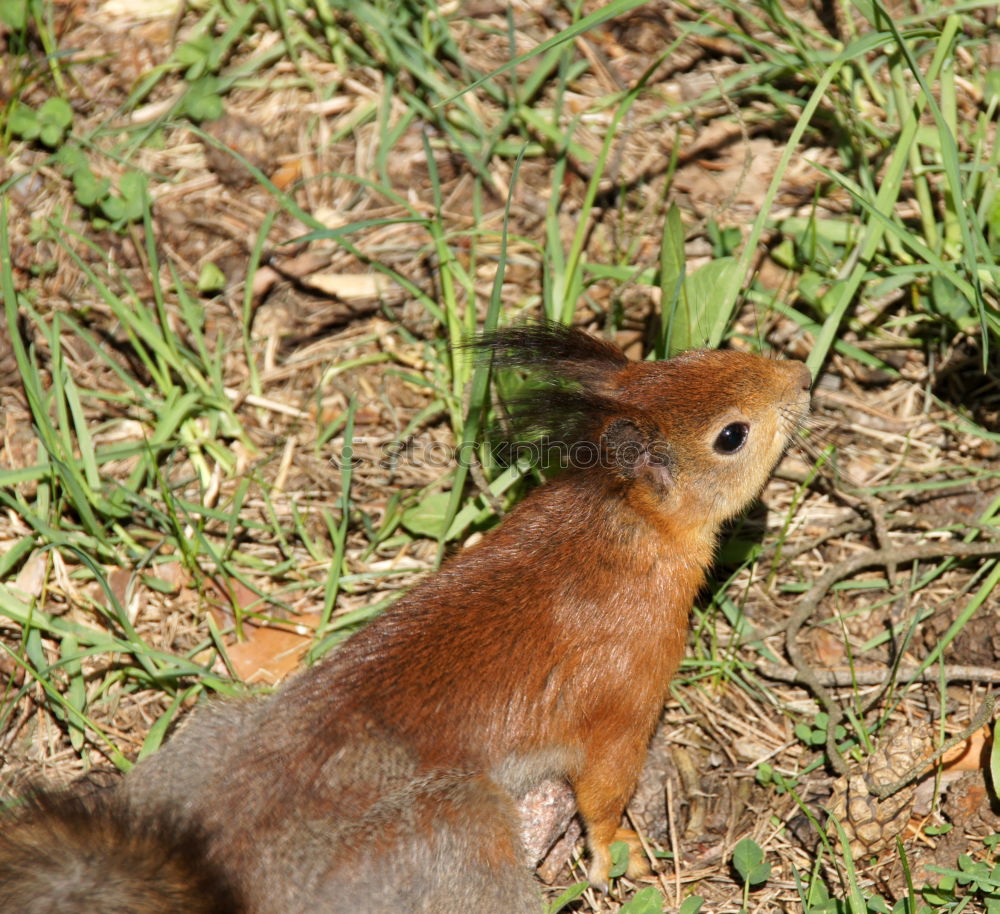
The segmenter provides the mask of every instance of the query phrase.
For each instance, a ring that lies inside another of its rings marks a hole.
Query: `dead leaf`
[[[287,190],[300,179],[303,169],[302,158],[296,158],[279,166],[271,175],[271,180],[274,185],[282,190]]]
[[[302,278],[303,284],[315,290],[345,300],[369,299],[381,297],[394,287],[392,281],[382,274],[324,273],[315,273]]]
[[[982,770],[988,763],[992,743],[991,728],[987,725],[974,733],[966,740],[946,752],[942,758],[943,769],[947,771]]]
[[[245,640],[228,647],[227,652],[234,671],[244,682],[255,683],[276,684],[298,668],[302,659],[312,640],[320,619],[319,614],[310,614],[296,618],[294,625],[244,625]]]
[[[810,639],[816,652],[817,659],[819,666],[826,668],[834,668],[842,665],[845,660],[844,646],[840,637],[825,629],[815,629],[811,634]]]
[[[45,579],[47,566],[46,555],[45,551],[35,551],[27,560],[19,571],[14,583],[17,589],[30,596],[37,597],[41,595]]]

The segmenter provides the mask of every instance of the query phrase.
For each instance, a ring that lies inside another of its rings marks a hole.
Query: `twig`
[[[668,824],[673,864],[675,893],[675,904],[679,907],[682,901],[682,892],[680,868],[679,851],[674,813],[674,807],[672,785],[670,778],[667,778],[665,783],[666,793],[666,801]]]
[[[881,786],[874,784],[869,776],[865,775],[865,784],[870,793],[879,799],[884,799],[893,795],[925,772],[949,751],[953,747],[966,740],[975,732],[983,727],[986,722],[992,718],[996,698],[990,693],[985,699],[969,725],[962,731],[946,741],[928,758],[922,759],[916,764],[901,778],[895,782]]]
[[[1000,541],[975,543],[939,543],[879,549],[854,556],[828,568],[799,602],[799,606],[785,624],[786,652],[801,681],[811,690],[829,716],[826,749],[831,765],[840,776],[847,776],[848,767],[836,744],[836,728],[845,719],[842,708],[808,663],[796,642],[799,631],[818,607],[820,602],[836,582],[866,568],[880,566],[894,566],[902,563],[950,557],[961,558],[1000,554]]]
[[[870,521],[852,516],[852,517],[826,530],[821,534],[804,542],[793,545],[782,545],[780,559],[785,563],[804,554],[808,553],[829,541],[851,533],[860,533],[869,530],[871,526]],[[772,544],[762,550],[762,558],[767,558],[777,551],[778,545]]]
[[[472,454],[469,463],[469,471],[480,493],[487,502],[498,517],[503,517],[505,513],[503,506],[499,499],[492,491],[489,486],[489,482],[486,477],[483,471],[482,466],[476,454]]]
[[[860,709],[862,716],[879,703],[892,688],[898,677],[898,670],[915,629],[912,625],[904,634],[902,644],[898,644],[894,633],[889,643],[892,652],[889,673],[881,687],[872,694]],[[877,545],[881,548],[888,548],[891,543],[889,523],[886,519],[885,512],[877,499],[872,495],[863,495],[862,499],[874,525]],[[894,561],[886,565],[886,576],[890,592],[897,591],[890,605],[891,632],[895,633],[904,605],[907,601],[908,590],[896,588],[898,563]]]
[[[882,685],[891,679],[895,673],[897,679],[912,682],[937,682],[942,674],[948,682],[975,682],[1000,683],[1000,668],[960,665],[931,666],[923,670],[917,665],[905,665],[895,670],[882,668],[874,669],[844,669],[813,671],[821,684],[829,688]],[[802,682],[801,678],[796,668],[761,661],[754,666],[758,673],[766,678],[789,683]]]

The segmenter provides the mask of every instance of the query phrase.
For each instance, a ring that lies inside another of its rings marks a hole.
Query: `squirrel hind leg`
[[[368,914],[397,914],[401,911],[423,914],[468,910],[483,914],[541,914],[543,907],[539,887],[525,863],[523,849],[519,838],[516,808],[511,796],[486,776],[439,771],[416,778],[393,798],[384,798],[375,821],[363,822],[364,832],[345,842],[352,848],[351,861],[341,859],[328,887],[340,900],[357,899],[357,908],[345,903],[343,910],[363,910]]]
[[[24,808],[0,819],[0,914],[77,914],[85,910],[146,914],[174,914],[181,910],[195,914],[239,914],[242,910],[229,886],[206,858],[204,841],[197,832],[184,828],[168,816],[138,815],[113,792],[95,796],[66,793],[43,793],[34,795]]]

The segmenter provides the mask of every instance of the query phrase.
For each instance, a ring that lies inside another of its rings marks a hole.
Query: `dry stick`
[[[655,855],[645,836],[634,819],[630,810],[626,806],[625,815],[644,852],[652,875],[660,883],[665,898],[667,894],[667,884],[663,873],[657,870]],[[670,783],[668,778],[667,783],[668,799],[669,795]],[[668,828],[670,821],[670,812],[668,807]],[[675,869],[677,865],[675,856]]]
[[[470,474],[480,493],[497,516],[502,518],[505,514],[503,506],[499,499],[492,491],[489,486],[489,482],[484,473],[477,454],[472,454],[469,461]]]
[[[999,525],[979,523],[965,519],[956,513],[943,513],[932,516],[915,513],[888,516],[885,522],[889,531],[909,529],[924,532],[934,531],[943,533],[952,532],[946,529],[950,525],[960,527],[963,532],[975,532],[985,535],[996,535]],[[781,560],[786,563],[830,541],[852,533],[863,533],[873,528],[871,519],[852,517],[838,523],[811,539],[794,545],[783,545],[781,549]],[[764,547],[761,553],[762,558],[770,557],[778,550],[776,543]],[[784,630],[783,623],[768,630],[764,636],[769,636]]]
[[[857,518],[850,518],[839,523],[806,542],[793,546],[783,546],[781,552],[781,560],[786,563],[802,555],[815,549],[829,541],[850,533],[858,533],[870,530],[872,526],[871,519]],[[921,515],[892,516],[887,523],[890,530],[919,528],[923,532],[938,529],[938,525]],[[750,624],[739,642],[745,644],[763,640],[786,632],[789,623],[787,620],[759,630]],[[779,549],[777,545],[769,545],[762,550],[762,558],[767,558]],[[997,527],[991,527],[988,532],[993,533],[997,532]]]
[[[674,810],[673,794],[671,780],[667,778],[665,784],[668,826],[669,830],[674,873],[675,895],[675,904],[679,907],[682,902],[682,891],[679,852]],[[666,888],[664,884],[664,895],[666,896]]]
[[[839,538],[847,534],[865,532],[872,526],[869,520],[853,517],[826,530],[821,534],[812,538],[807,541],[793,545],[783,545],[780,558],[785,563],[817,548],[830,540]],[[768,545],[762,551],[762,557],[769,557],[777,551],[778,545]]]
[[[807,662],[795,639],[808,618],[816,611],[821,600],[836,582],[862,569],[877,566],[894,566],[900,563],[948,557],[964,558],[1000,554],[1000,542],[962,543],[932,544],[893,548],[883,548],[855,556],[830,567],[816,582],[801,600],[799,606],[785,624],[786,640],[786,652],[800,679],[814,694],[828,715],[826,751],[832,767],[841,776],[848,775],[848,767],[836,744],[836,728],[845,719],[843,710]]]
[[[877,689],[860,708],[861,717],[882,700],[897,680],[899,667],[914,631],[912,627],[904,636],[901,644],[897,644],[895,636],[891,640],[892,655],[889,673],[881,688]],[[873,495],[863,495],[862,499],[875,527],[876,539],[879,548],[886,548],[890,546],[889,525],[882,507]],[[910,593],[909,589],[899,589],[890,606],[890,616],[891,630],[895,631],[901,615],[903,606],[909,603]],[[896,582],[898,563],[894,561],[886,565],[886,575],[890,593],[896,589]]]
[[[941,674],[949,682],[973,682],[1000,683],[1000,668],[962,665],[933,665],[923,670],[917,665],[904,665],[894,671],[883,668],[873,669],[845,669],[814,671],[819,681],[825,686],[835,688],[858,686],[880,686],[886,683],[895,673],[899,679],[918,682],[937,682]],[[792,667],[760,661],[755,667],[758,673],[766,678],[782,682],[795,683],[802,681],[798,671]]]

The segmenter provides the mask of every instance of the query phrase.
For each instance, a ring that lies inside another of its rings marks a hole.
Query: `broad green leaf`
[[[589,887],[589,883],[585,881],[574,884],[571,886],[549,905],[546,910],[546,914],[558,914],[564,907],[582,896]]]
[[[763,852],[759,845],[750,838],[746,838],[738,842],[734,849],[732,861],[735,868],[744,882],[753,884],[751,877],[758,873],[758,868],[763,862],[764,857]]]
[[[678,914],[699,914],[702,906],[705,900],[702,896],[692,895],[683,900],[678,910]]]
[[[609,873],[610,878],[617,878],[625,874],[628,868],[629,862],[629,845],[623,841],[617,841],[611,844],[610,849],[612,864]]]
[[[663,914],[665,904],[663,896],[655,887],[650,886],[640,890],[625,904],[619,910],[619,914]]]
[[[416,535],[437,539],[443,534],[451,496],[449,492],[429,494],[420,502],[404,511],[402,517],[402,523],[405,528]]]
[[[4,24],[14,31],[18,32],[25,28],[27,22],[28,4],[27,0],[0,0],[0,23]]]

